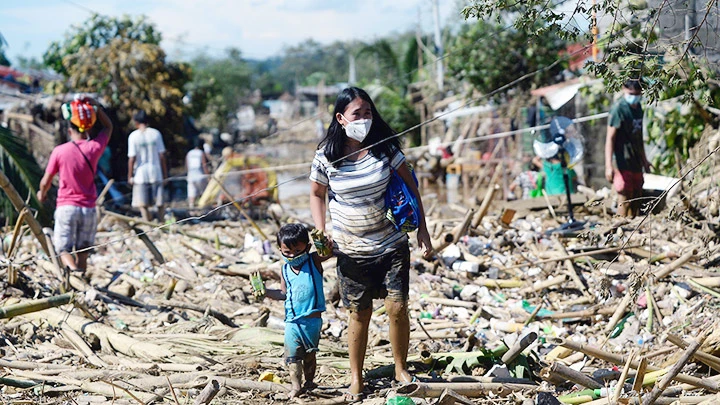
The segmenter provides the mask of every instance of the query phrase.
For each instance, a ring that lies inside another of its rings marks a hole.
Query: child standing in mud
[[[316,387],[314,380],[316,369],[316,358],[322,325],[321,313],[326,309],[323,288],[323,270],[320,258],[316,252],[309,253],[310,243],[307,229],[302,224],[286,224],[277,233],[277,242],[285,262],[281,270],[281,290],[267,289],[264,295],[272,299],[285,300],[285,338],[284,342],[285,360],[289,367],[292,389],[289,395],[292,399],[302,391]],[[263,296],[262,292],[256,291],[256,295]],[[305,381],[304,385],[301,384],[303,374]]]

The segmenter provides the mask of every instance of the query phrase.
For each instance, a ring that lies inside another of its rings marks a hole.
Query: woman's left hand
[[[417,236],[418,246],[423,249],[423,257],[427,258],[432,253],[433,249],[430,236],[426,228],[424,227],[418,229]]]

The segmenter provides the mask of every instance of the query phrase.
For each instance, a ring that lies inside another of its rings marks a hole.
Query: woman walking
[[[418,244],[427,255],[432,249],[418,190],[394,132],[382,118],[368,94],[362,89],[351,87],[340,92],[335,105],[334,118],[325,137],[320,143],[312,165],[310,206],[316,228],[325,231],[326,212],[329,208],[332,224],[333,253],[337,256],[337,270],[343,303],[349,311],[348,341],[351,372],[351,383],[348,392],[353,399],[360,399],[364,386],[362,372],[368,337],[368,328],[372,312],[372,299],[384,298],[389,321],[389,336],[395,362],[395,379],[399,382],[411,382],[413,378],[407,370],[407,357],[409,342],[408,296],[410,255],[407,235],[396,229],[387,217],[385,198],[392,170],[397,172],[418,200],[420,213],[417,235]]]

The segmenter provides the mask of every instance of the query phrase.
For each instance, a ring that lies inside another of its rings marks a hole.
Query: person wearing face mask
[[[641,203],[638,198],[642,196],[643,182],[643,170],[649,173],[651,166],[646,157],[643,140],[643,111],[640,104],[642,96],[642,88],[639,80],[627,80],[623,87],[624,97],[615,104],[609,114],[605,150],[605,178],[612,183],[618,194],[618,215],[633,217],[638,214]],[[613,156],[615,160],[615,167],[613,167]]]
[[[389,337],[395,362],[395,381],[408,384],[414,377],[409,374],[406,361],[409,343],[408,299],[410,255],[407,235],[396,229],[386,215],[385,196],[392,170],[396,171],[417,198],[420,210],[420,221],[417,232],[418,244],[427,256],[432,249],[418,190],[394,132],[382,118],[368,94],[362,89],[351,87],[345,89],[339,94],[334,107],[333,119],[324,138],[320,143],[312,164],[310,205],[315,227],[325,232],[327,210],[332,221],[332,231],[330,243],[337,258],[337,271],[342,301],[349,313],[348,343],[351,374],[351,383],[347,393],[350,401],[359,399],[364,389],[362,372],[368,337],[368,328],[373,309],[373,299],[383,298],[389,321]]]
[[[309,253],[310,246],[307,228],[300,224],[285,224],[277,233],[277,243],[284,261],[281,271],[281,288],[255,291],[255,295],[261,299],[266,296],[271,299],[285,300],[285,332],[284,341],[285,361],[289,368],[292,388],[289,394],[291,399],[305,390],[310,390],[316,387],[314,380],[316,369],[316,354],[318,350],[322,321],[321,315],[326,309],[323,288],[323,269],[320,258],[316,252]],[[301,385],[303,375],[306,382]]]

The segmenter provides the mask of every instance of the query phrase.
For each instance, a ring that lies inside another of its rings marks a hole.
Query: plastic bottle
[[[412,398],[405,396],[396,396],[394,397],[388,398],[386,402],[386,405],[414,405],[415,403],[412,399]]]
[[[633,314],[635,313],[631,312],[621,319],[615,328],[614,328],[609,336],[611,338],[615,338],[619,336],[622,332],[624,328],[626,322],[629,317],[635,315]]]
[[[463,261],[458,260],[452,264],[452,269],[455,271],[463,271],[469,273],[475,274],[479,273],[479,264],[471,262]]]
[[[317,229],[313,229],[311,232],[311,236],[313,240],[316,249],[319,255],[324,257],[329,256],[332,252],[328,245],[328,240],[325,234],[321,231]]]

